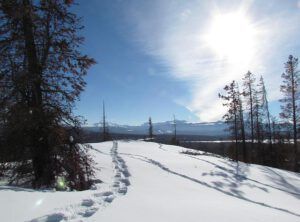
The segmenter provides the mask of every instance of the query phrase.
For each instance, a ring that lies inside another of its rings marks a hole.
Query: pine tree
[[[179,145],[179,142],[177,138],[177,127],[176,118],[174,114],[173,116],[173,120],[174,134],[171,140],[171,144],[175,145]]]
[[[69,136],[66,129],[79,126],[80,120],[72,114],[72,108],[86,84],[83,78],[86,74],[89,67],[96,62],[92,59],[80,53],[79,48],[84,39],[77,34],[83,28],[78,17],[70,11],[71,1],[60,0],[54,1],[9,0],[11,1],[1,1],[0,8],[0,80],[1,94],[0,98],[5,107],[0,111],[5,117],[5,123],[3,127],[6,140],[5,144],[13,150],[17,150],[23,160],[32,159],[33,186],[37,187],[53,185],[56,176],[63,171],[60,161],[64,159],[61,151],[68,142]]]
[[[150,116],[149,119],[149,133],[148,137],[149,135],[149,140],[152,141],[154,137],[153,133],[153,129],[152,120]]]
[[[246,100],[247,107],[249,110],[250,125],[251,139],[251,153],[253,152],[254,138],[254,98],[253,100],[255,89],[254,85],[255,83],[255,78],[253,74],[249,71],[244,75],[243,82],[244,89],[243,93],[244,97]],[[251,154],[250,158],[252,156]]]
[[[284,98],[280,99],[281,104],[282,102],[281,108],[282,112],[280,114],[281,118],[286,121],[286,125],[287,125],[289,129],[291,124],[291,130],[293,134],[294,150],[294,162],[295,170],[297,170],[297,122],[299,118],[298,110],[299,108],[298,104],[300,100],[299,88],[299,70],[297,70],[298,63],[298,59],[290,55],[287,62],[285,64],[285,71],[282,75],[283,83],[280,87],[280,89],[283,94]]]
[[[219,94],[219,98],[223,99],[224,101],[223,106],[227,107],[227,113],[222,117],[229,126],[228,130],[230,131],[235,141],[235,160],[238,161],[238,146],[239,124],[238,124],[240,119],[239,114],[240,116],[239,103],[239,94],[237,90],[237,86],[235,81],[233,81],[228,85],[224,86],[225,95]]]
[[[262,137],[261,140],[264,140],[265,136],[268,140],[269,148],[269,156],[272,162],[274,158],[273,144],[272,137],[272,132],[271,119],[269,110],[269,106],[268,102],[266,89],[265,86],[263,77],[261,75],[258,85],[258,93],[260,102],[261,116],[261,133]],[[264,148],[264,144],[262,144],[263,154],[263,162],[265,165],[266,161],[266,152]]]
[[[258,86],[259,87],[259,91],[261,94],[262,105],[263,113],[266,117],[266,118],[267,138],[268,136],[270,146],[272,146],[272,131],[271,122],[271,118],[269,110],[269,106],[267,96],[267,92],[265,86],[263,77],[261,75]]]
[[[253,112],[254,118],[255,137],[257,142],[255,145],[254,156],[253,155],[254,160],[252,160],[258,162],[260,158],[259,159],[260,155],[262,157],[261,162],[264,163],[265,163],[265,147],[263,142],[264,138],[263,112],[262,97],[261,98],[262,91],[258,90],[255,90],[253,96],[253,102],[254,108]]]
[[[245,75],[243,79],[244,90],[243,94],[246,100],[246,103],[249,108],[250,125],[251,137],[251,142],[253,145],[254,139],[254,114],[253,116],[254,110],[253,98],[254,92],[254,87],[255,79],[253,74],[249,71],[245,74]]]

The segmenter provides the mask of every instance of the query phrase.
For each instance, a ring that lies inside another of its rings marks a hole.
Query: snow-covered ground
[[[116,143],[111,142],[91,144],[93,148],[91,152],[97,164],[98,169],[96,177],[102,181],[91,190],[80,192],[70,192],[36,191],[14,187],[0,186],[0,221],[8,222],[13,221],[103,221],[107,222],[112,221],[154,222],[199,221],[213,222],[218,221],[236,221],[251,222],[255,221],[289,222],[300,221],[300,175],[295,173],[257,165],[248,165],[241,163],[237,164],[225,158],[220,158],[198,152],[201,155],[191,155],[180,153],[185,149],[181,147],[162,145],[156,143],[137,141],[125,142],[121,141]]]

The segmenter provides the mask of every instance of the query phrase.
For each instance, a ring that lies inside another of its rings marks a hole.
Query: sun
[[[247,17],[247,16],[239,12],[234,12],[236,13],[220,14],[217,15],[212,19],[204,38],[207,46],[219,57],[231,61],[246,63],[251,60],[255,53],[256,41],[256,36],[257,30],[251,22]]]

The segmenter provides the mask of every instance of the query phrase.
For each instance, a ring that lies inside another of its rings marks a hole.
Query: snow
[[[241,163],[237,164],[227,159],[208,155],[203,152],[197,152],[198,155],[189,155],[181,152],[186,148],[141,141],[118,141],[93,144],[91,152],[97,164],[98,169],[96,177],[104,182],[95,185],[93,189],[87,191],[75,192],[37,191],[0,185],[0,207],[1,221],[103,221],[107,222],[114,221],[141,221],[145,222],[208,221],[278,221],[289,222],[300,221],[300,174],[258,165],[253,165]]]

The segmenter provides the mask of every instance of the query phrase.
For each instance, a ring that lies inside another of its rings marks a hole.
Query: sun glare
[[[254,55],[256,42],[255,41],[256,30],[253,24],[249,20],[246,16],[238,12],[239,13],[221,14],[218,15],[213,18],[205,36],[205,41],[207,44],[214,52],[217,56],[228,60],[233,62],[237,62],[248,63]]]

